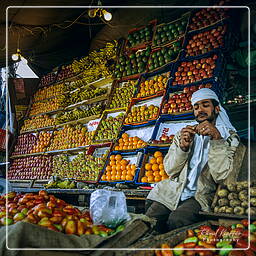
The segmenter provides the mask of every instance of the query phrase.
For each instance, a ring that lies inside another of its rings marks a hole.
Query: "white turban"
[[[227,114],[225,110],[220,104],[218,97],[214,91],[208,88],[203,88],[193,93],[191,99],[191,100],[193,107],[195,103],[199,101],[208,99],[212,99],[216,100],[219,104],[220,108],[220,111],[217,118],[216,122],[216,126],[217,128],[222,127],[224,127],[230,130],[236,131],[236,130],[232,125]]]

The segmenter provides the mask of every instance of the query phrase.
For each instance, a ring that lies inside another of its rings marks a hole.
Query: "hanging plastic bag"
[[[114,228],[126,221],[131,219],[127,211],[126,199],[124,193],[120,191],[115,191],[109,190],[106,186],[106,188],[97,190],[92,193],[90,199],[90,214],[95,225],[103,224],[111,228]]]

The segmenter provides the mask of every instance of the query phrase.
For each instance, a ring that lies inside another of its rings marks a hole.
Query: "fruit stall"
[[[144,248],[159,248],[130,254],[121,251],[114,255],[161,255],[190,256],[195,255],[220,256],[256,255],[256,175],[251,171],[251,181],[248,181],[248,160],[244,161],[236,183],[225,185],[219,185],[209,212],[200,212],[201,222],[161,235],[141,240],[155,224],[145,217],[144,203],[149,191],[159,182],[169,178],[165,171],[163,161],[176,133],[184,127],[196,124],[190,97],[194,92],[202,88],[210,88],[217,94],[222,104],[228,111],[231,120],[243,140],[248,143],[248,129],[251,131],[251,138],[255,139],[255,121],[251,120],[250,127],[248,128],[248,102],[252,111],[256,110],[255,97],[249,97],[248,88],[244,93],[233,87],[229,79],[231,54],[239,45],[239,34],[232,23],[239,12],[231,8],[198,8],[185,13],[174,19],[156,17],[143,26],[134,27],[127,32],[126,38],[121,38],[108,42],[101,48],[62,64],[40,77],[35,93],[31,96],[26,110],[18,121],[18,127],[8,156],[5,176],[10,184],[12,193],[0,196],[0,233],[6,228],[18,227],[16,237],[23,232],[31,233],[38,232],[38,227],[43,229],[41,243],[31,244],[29,239],[20,245],[15,239],[11,242],[11,247],[80,248],[115,248],[119,247]],[[114,191],[122,191],[126,197],[127,209],[132,218],[128,221],[112,227],[102,224],[94,224],[89,208],[92,193],[106,187]],[[246,248],[251,247],[239,255],[233,248]],[[52,231],[59,233],[53,242],[46,237],[52,237]],[[69,239],[64,234],[75,235]],[[245,220],[250,216],[251,223]],[[214,238],[217,233],[218,243]],[[193,248],[199,249],[196,254]]]

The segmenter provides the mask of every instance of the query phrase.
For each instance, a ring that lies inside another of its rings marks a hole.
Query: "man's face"
[[[212,123],[213,121],[214,123],[216,119],[219,112],[219,106],[217,106],[214,108],[212,101],[209,99],[205,99],[207,100],[202,100],[195,103],[193,107],[196,120],[198,123],[202,123],[203,121],[207,120]]]

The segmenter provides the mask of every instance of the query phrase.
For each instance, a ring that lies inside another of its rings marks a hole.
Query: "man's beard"
[[[202,113],[196,117],[196,121],[199,123],[201,123],[207,120],[208,121],[211,123],[215,123],[215,122],[217,118],[218,114],[215,113],[215,111],[212,111],[211,116],[210,114],[209,118],[206,113]],[[205,114],[206,117],[207,115],[207,118],[202,120],[199,120],[198,117],[199,116],[203,114]]]

